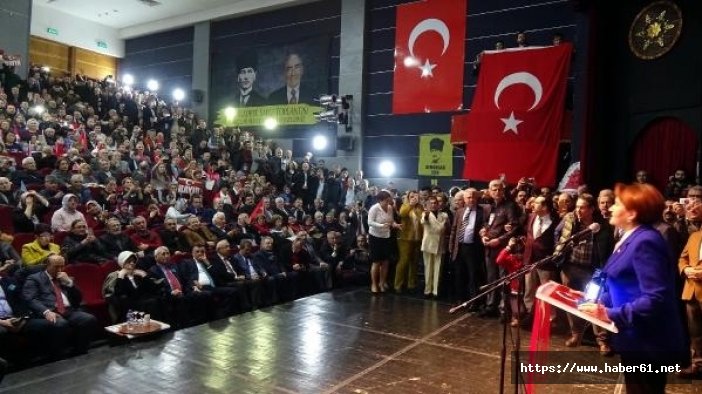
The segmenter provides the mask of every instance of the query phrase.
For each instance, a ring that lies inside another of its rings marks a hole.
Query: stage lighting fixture
[[[178,88],[175,88],[173,92],[173,96],[174,100],[178,101],[182,101],[185,97],[185,93],[182,89]]]
[[[134,77],[130,74],[125,74],[122,78],[122,80],[123,84],[128,85],[128,86],[133,84],[134,82]]]
[[[327,106],[335,104],[337,101],[337,96],[335,95],[321,95],[319,98],[319,102],[321,106]]]
[[[314,149],[318,151],[322,151],[323,150],[327,147],[328,143],[328,138],[322,135],[318,135],[313,138],[312,144]]]
[[[395,172],[396,168],[394,163],[388,160],[387,160],[380,162],[379,169],[380,175],[383,177],[391,177]]]
[[[269,117],[264,120],[264,124],[265,129],[270,130],[274,130],[276,129],[278,125],[278,121],[275,118]]]
[[[159,89],[159,85],[158,81],[154,80],[155,79],[150,79],[147,83],[147,88],[151,91],[156,91]]]

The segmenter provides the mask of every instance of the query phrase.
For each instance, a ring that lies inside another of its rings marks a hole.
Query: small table
[[[134,324],[130,325],[126,323],[123,323],[105,327],[105,330],[111,333],[131,339],[145,336],[160,332],[171,328],[169,324],[152,319],[149,323]]]

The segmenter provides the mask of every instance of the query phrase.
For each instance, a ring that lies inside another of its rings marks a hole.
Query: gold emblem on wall
[[[677,5],[670,1],[657,1],[650,4],[640,11],[632,23],[629,32],[629,46],[634,55],[639,58],[648,60],[657,58],[662,56],[670,50],[677,41],[681,33],[683,20],[681,11]]]

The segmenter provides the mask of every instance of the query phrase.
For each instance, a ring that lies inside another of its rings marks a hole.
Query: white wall
[[[57,10],[41,6],[36,0],[32,9],[31,28],[31,34],[39,37],[103,54],[120,58],[124,57],[124,40],[120,39],[118,30],[113,28],[101,25]],[[58,30],[58,35],[49,34],[46,28],[54,28]],[[107,45],[107,49],[96,46],[98,41],[104,41]]]

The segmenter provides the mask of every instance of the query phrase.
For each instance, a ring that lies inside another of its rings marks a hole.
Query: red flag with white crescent
[[[462,109],[466,18],[467,0],[429,0],[397,6],[393,100],[393,114],[402,114],[447,111],[454,111]]]
[[[482,56],[480,73],[471,109],[466,120],[466,157],[463,178],[486,181],[494,179],[503,172],[508,179],[516,180],[525,177],[534,177],[540,185],[555,185],[558,148],[564,113],[566,88],[572,45],[567,43],[558,46],[522,48],[487,52]]]

